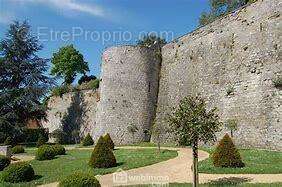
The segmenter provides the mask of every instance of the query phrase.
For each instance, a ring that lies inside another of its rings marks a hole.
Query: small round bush
[[[114,150],[114,143],[111,138],[108,132],[104,137],[104,139],[106,143],[110,149]]]
[[[36,143],[36,146],[39,147],[45,144],[46,143],[45,138],[41,135],[40,135]]]
[[[0,156],[0,171],[1,171],[10,164],[10,159],[8,157],[1,155]]]
[[[89,163],[90,166],[96,168],[106,168],[115,167],[116,165],[116,159],[113,153],[113,152],[108,146],[105,141],[103,137],[101,136],[98,141],[92,153]]]
[[[233,168],[240,167],[244,167],[245,165],[242,161],[239,151],[237,149],[228,134],[226,134],[220,141],[216,148],[216,149],[212,156],[214,166],[217,167],[229,167]]]
[[[12,164],[4,169],[2,175],[2,179],[3,181],[12,183],[27,182],[33,180],[35,175],[32,166],[29,164],[24,162],[20,162],[18,163]]]
[[[59,187],[99,187],[101,186],[99,182],[94,175],[89,174],[85,173],[77,173],[79,172],[72,174],[68,176],[59,183]]]
[[[16,154],[23,153],[25,152],[24,147],[20,145],[16,145],[18,146],[14,146],[12,149],[12,154]]]
[[[83,138],[82,145],[85,146],[89,146],[94,144],[94,142],[92,138],[89,133],[88,133],[84,139]]]
[[[56,156],[57,155],[65,155],[66,154],[66,150],[65,150],[64,146],[60,145],[61,144],[57,144],[52,146],[54,150]]]
[[[52,146],[48,145],[44,145],[40,146],[37,150],[36,155],[36,159],[41,161],[42,160],[49,160],[53,159],[56,155],[54,150]]]

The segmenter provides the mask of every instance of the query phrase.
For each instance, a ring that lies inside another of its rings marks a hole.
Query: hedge
[[[86,173],[82,173],[79,172],[72,174],[68,176],[59,183],[59,187],[99,187],[101,186],[99,182],[94,175],[93,175]]]
[[[1,155],[0,156],[0,171],[1,171],[10,164],[10,159],[8,157]]]
[[[33,169],[31,165],[27,163],[23,162],[19,162],[19,163],[12,164],[4,169],[2,173],[2,180],[5,182],[16,183],[23,182],[27,182],[32,180],[33,179],[34,179],[35,174]]]

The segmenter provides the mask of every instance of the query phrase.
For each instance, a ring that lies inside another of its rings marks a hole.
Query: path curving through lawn
[[[173,148],[165,147],[162,149],[174,150],[178,150],[178,156],[172,159],[147,166],[124,171],[121,171],[117,174],[108,174],[97,177],[103,187],[108,187],[124,185],[151,184],[151,183],[162,182],[166,181],[170,183],[192,183],[192,150],[189,148]],[[233,178],[238,178],[246,181],[252,183],[271,183],[282,182],[282,174],[208,174],[200,173],[199,176],[200,183],[206,183],[211,181],[215,181],[220,179]],[[209,157],[209,153],[199,150],[199,160],[203,160]],[[120,148],[133,149],[137,149],[144,148],[148,149],[148,147],[125,146],[127,147],[118,147]],[[48,187],[54,187],[58,185],[58,183],[54,183],[41,186]]]

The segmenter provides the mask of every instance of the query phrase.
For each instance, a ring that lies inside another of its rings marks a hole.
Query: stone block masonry
[[[160,57],[154,52],[156,51],[144,47],[134,46],[121,46],[107,49],[103,54],[102,72],[101,77],[102,80],[100,89],[101,93],[101,99],[99,105],[99,111],[98,122],[93,131],[93,135],[95,139],[104,134],[109,132],[116,144],[126,144],[143,141],[150,141],[150,136],[146,133],[151,127],[152,122],[155,116],[158,88],[158,82],[160,66]],[[138,129],[136,133],[130,133],[127,128],[132,125],[136,126]]]
[[[173,135],[169,133],[169,129],[166,118],[172,107],[176,106],[182,98],[192,93],[199,93],[206,99],[208,108],[216,107],[223,122],[229,119],[238,119],[238,129],[234,134],[235,143],[239,146],[282,150],[282,87],[275,87],[272,80],[282,75],[281,46],[282,35],[281,16],[282,4],[280,0],[259,0],[252,4],[217,20],[212,23],[163,46],[161,55],[150,49],[137,46],[121,46],[108,48],[103,54],[102,61],[102,70],[100,88],[100,102],[96,97],[98,93],[89,90],[77,93],[69,93],[59,97],[51,98],[49,103],[48,122],[44,125],[52,131],[61,126],[61,118],[76,108],[81,109],[79,114],[69,120],[79,125],[82,134],[91,133],[95,140],[101,135],[109,132],[116,144],[129,144],[142,141],[155,141],[156,137],[151,137],[144,132],[150,129],[154,119],[162,130],[162,142],[173,142]],[[127,130],[129,125],[135,125],[138,129],[136,133],[132,134]],[[221,138],[227,129],[217,135]]]
[[[208,25],[180,38],[176,41],[168,44],[162,48],[162,64],[156,122],[163,127],[163,133],[162,137],[164,142],[171,141],[171,134],[167,133],[168,127],[166,117],[169,112],[171,107],[175,106],[183,97],[196,92],[200,93],[206,100],[209,107],[217,107],[222,121],[229,119],[237,119],[239,128],[235,133],[235,141],[237,145],[244,147],[253,147],[275,149],[282,150],[282,93],[281,88],[276,88],[271,80],[280,75],[282,71],[281,50],[282,37],[281,10],[282,3],[278,0],[260,0],[255,3],[215,21]],[[221,138],[224,132],[229,132],[224,130],[218,137]]]

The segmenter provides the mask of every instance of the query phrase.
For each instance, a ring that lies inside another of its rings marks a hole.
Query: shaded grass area
[[[81,150],[75,149],[67,151],[67,155],[59,156],[52,160],[40,161],[34,160],[30,162],[35,171],[37,178],[31,182],[25,183],[16,184],[0,183],[0,187],[21,186],[35,186],[41,184],[50,183],[58,181],[75,172],[79,171],[88,173],[96,175],[101,175],[115,172],[119,168],[126,170],[140,167],[149,165],[176,157],[177,151],[163,150],[159,155],[156,149],[119,149],[114,151],[118,164],[118,166],[113,168],[101,169],[100,168],[94,169],[88,166],[88,162],[92,152],[92,150]],[[34,154],[37,149],[28,149],[26,154]]]
[[[198,186],[203,187],[218,187],[216,186],[223,187],[281,187],[282,185],[282,183],[269,183],[271,184],[265,183],[253,183],[255,184],[247,183],[237,183],[233,184],[227,183],[218,183],[216,184],[201,184]],[[192,187],[192,184],[188,183],[171,183],[167,186],[172,187]],[[156,187],[153,185],[134,185],[132,186],[127,186],[130,187]]]
[[[282,152],[264,150],[250,149],[241,149],[239,151],[241,155],[242,159],[246,166],[242,168],[226,168],[214,167],[212,161],[211,157],[205,160],[199,162],[199,172],[202,173],[206,173],[227,174],[275,174],[282,173]],[[213,150],[211,149],[205,149],[203,150],[210,152],[208,153],[212,154]]]

